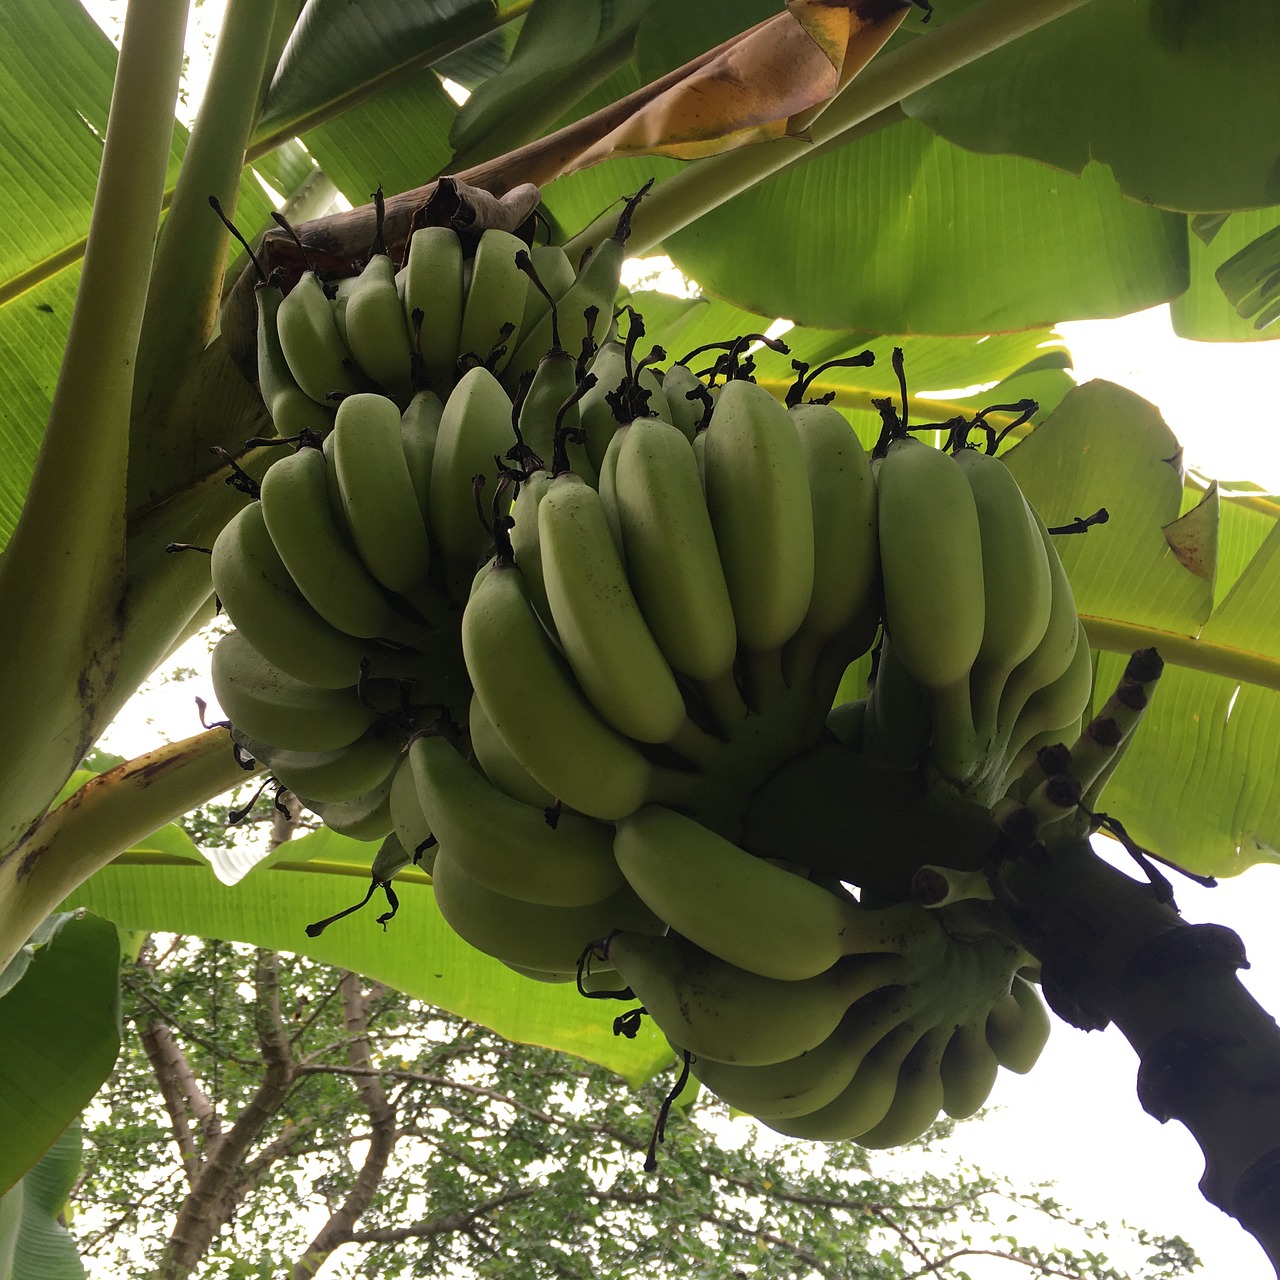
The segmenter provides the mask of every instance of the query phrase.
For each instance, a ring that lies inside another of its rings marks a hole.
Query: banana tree
[[[613,229],[617,196],[656,181],[632,220],[630,252],[665,251],[705,292],[700,302],[642,298],[650,334],[672,351],[790,318],[792,354],[814,365],[862,347],[904,349],[915,388],[991,386],[1002,403],[1029,396],[1055,411],[1009,458],[1036,507],[1065,519],[1108,505],[1113,537],[1075,539],[1064,556],[1104,690],[1115,685],[1129,651],[1155,645],[1170,667],[1110,790],[1128,839],[1196,875],[1233,875],[1275,857],[1280,814],[1272,778],[1280,668],[1275,505],[1184,477],[1177,444],[1149,405],[1104,384],[1072,391],[1054,322],[1120,314],[1168,301],[1184,336],[1252,340],[1263,291],[1240,287],[1241,261],[1256,263],[1280,217],[1272,173],[1280,17],[1236,1],[1206,14],[1152,0],[1117,7],[1077,0],[950,0],[933,11],[893,0],[689,5],[653,0],[587,7],[564,0],[475,0],[357,10],[337,0],[230,0],[200,110],[189,133],[174,124],[186,15],[162,0],[130,0],[119,56],[74,0],[17,0],[1,37],[8,243],[0,252],[0,314],[9,465],[0,481],[0,708],[8,747],[0,776],[0,958],[13,957],[59,904],[86,906],[129,929],[176,929],[295,950],[363,971],[518,1037],[582,1052],[639,1079],[670,1059],[656,1032],[617,1042],[574,994],[522,981],[466,948],[438,919],[426,877],[406,877],[414,927],[391,940],[337,930],[309,940],[300,927],[344,907],[371,851],[325,832],[226,889],[167,823],[244,778],[219,726],[94,776],[76,773],[87,750],[146,676],[215,612],[206,559],[166,553],[173,542],[208,546],[241,504],[221,459],[261,471],[266,414],[252,378],[251,273],[208,208],[210,195],[250,234],[269,229],[273,193],[313,253],[357,261],[375,236],[370,192],[389,191],[386,237],[394,244],[445,173],[500,198],[533,183],[545,219],[573,253],[600,244]],[[1082,1026],[1116,1021],[1143,1055],[1143,1105],[1187,1122],[1211,1159],[1203,1190],[1280,1256],[1275,1170],[1280,1131],[1253,1115],[1280,1062],[1273,1024],[1234,980],[1239,940],[1182,925],[1166,900],[1095,859],[1081,841],[1064,874],[1015,858],[1005,880],[1022,940],[1041,959],[1056,1010]],[[838,859],[839,752],[781,779],[761,801],[760,852],[784,851],[799,833]],[[834,370],[824,384],[864,437],[878,425],[869,403],[899,390],[887,360]],[[919,392],[902,406],[918,420],[944,420],[984,400]],[[761,353],[757,380],[780,391],[791,379],[788,363]],[[444,90],[445,78],[472,91],[462,107]],[[1213,1084],[1192,1089],[1192,1058]],[[355,209],[324,217],[337,193]]]

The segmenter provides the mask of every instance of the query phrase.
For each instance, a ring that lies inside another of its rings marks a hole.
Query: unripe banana
[[[415,338],[414,311],[422,312],[422,321],[416,335],[430,388],[443,400],[448,396],[458,378],[457,370],[465,293],[463,249],[457,233],[449,227],[421,227],[414,231],[409,242],[402,299],[403,311],[411,338]]]
[[[547,598],[539,535],[538,508],[552,481],[549,470],[537,470],[527,474],[521,482],[510,510],[513,522],[509,535],[515,561],[522,574],[526,590],[540,621],[551,636],[556,637],[555,625]]]
[[[421,515],[429,528],[430,491],[431,474],[441,418],[443,414],[443,403],[435,393],[428,389],[416,393],[401,416],[401,443]]]
[[[860,908],[808,880],[745,851],[693,819],[652,804],[619,821],[613,851],[618,865],[636,893],[678,932],[709,953],[744,970],[787,982],[808,979],[829,969],[845,956],[884,953],[909,957],[910,964],[929,965],[947,943],[939,923],[925,910],[910,903],[874,910]]]
[[[399,760],[392,782],[389,798],[389,807],[394,833],[407,855],[428,874],[432,872],[438,844],[422,809],[412,765],[406,752]]]
[[[593,485],[596,481],[596,471],[584,446],[573,438],[580,424],[578,403],[574,402],[563,408],[573,396],[577,386],[576,362],[570,354],[559,348],[552,348],[540,359],[519,412],[518,425],[521,438],[534,452],[548,470],[552,470],[558,429],[563,432],[562,444],[569,468]]]
[[[612,339],[602,342],[587,371],[597,380],[585,392],[578,403],[579,421],[586,434],[586,450],[595,472],[600,472],[604,455],[614,434],[621,424],[608,398],[615,396],[627,376],[626,349],[622,342]],[[648,393],[646,408],[648,413],[670,422],[670,411],[663,393],[659,377],[651,366],[644,366],[636,376],[639,387]]]
[[[525,243],[510,232],[490,227],[481,233],[471,264],[459,340],[459,356],[475,357],[485,365],[500,346],[502,353],[493,355],[492,368],[497,373],[506,366],[519,340],[517,328],[523,314],[529,278],[515,263],[516,254],[527,251]]]
[[[411,339],[396,284],[396,269],[390,257],[383,252],[372,255],[346,295],[345,310],[345,340],[355,361],[368,377],[403,407],[413,395]]]
[[[1001,1066],[1018,1074],[1028,1073],[1038,1060],[1050,1033],[1050,1022],[1047,1011],[1034,985],[1019,975],[1014,975],[1008,994],[998,999],[992,1007],[986,1022],[986,1037]]]
[[[489,780],[504,793],[514,799],[543,810],[553,807],[556,801],[549,791],[536,782],[511,751],[486,714],[478,696],[472,695],[469,710],[469,735],[473,755]]]
[[[576,278],[575,268],[562,247],[557,245],[534,245],[529,250],[530,259],[540,281],[552,299],[558,300],[568,291]],[[517,334],[526,335],[549,313],[550,305],[542,290],[531,285],[527,290],[524,308],[517,330]]]
[[[479,365],[466,372],[446,400],[438,431],[431,472],[429,518],[431,535],[448,569],[452,593],[462,590],[470,583],[478,563],[494,539],[481,521],[473,489],[473,477],[478,474],[487,477],[483,504],[487,518],[490,507],[487,497],[495,492],[495,456],[503,457],[515,439],[511,423],[512,403],[493,374]]]
[[[760,386],[736,379],[721,389],[705,435],[705,496],[732,604],[739,642],[748,649],[765,652],[780,648],[798,629],[808,608],[814,581],[813,521],[805,456],[796,428],[782,405]]]
[[[320,688],[288,675],[259,654],[238,630],[222,635],[212,653],[211,677],[218,703],[235,726],[250,737],[287,750],[325,751],[349,745],[371,726],[377,714],[360,700],[354,687],[340,689]]]
[[[673,674],[641,612],[609,532],[600,494],[580,477],[568,471],[554,478],[538,507],[539,541],[546,593],[557,633],[566,657],[586,695],[607,722],[626,735],[641,742],[658,743],[670,741],[685,722],[687,710]]]
[[[896,956],[858,957],[804,981],[778,981],[735,967],[703,951],[678,935],[656,936],[622,932],[607,939],[606,957],[670,1040],[699,1057],[742,1066],[764,1066],[790,1059],[823,1043],[837,1027],[851,1004],[873,991],[900,982],[904,962]]]
[[[378,785],[357,797],[341,801],[307,800],[308,807],[317,813],[327,827],[340,834],[356,840],[369,841],[381,839],[391,832],[393,825],[390,809],[390,794],[396,769],[400,763],[398,758],[392,769]]]
[[[812,654],[818,644],[846,630],[871,607],[878,605],[879,567],[876,487],[867,455],[846,417],[829,405],[800,404],[787,411],[798,433],[806,464],[814,530],[814,586],[800,633],[809,641],[805,651]]]
[[[1079,719],[1088,705],[1093,685],[1093,659],[1084,625],[1077,620],[1077,640],[1070,663],[1056,679],[1033,693],[1025,702],[1004,743],[1004,751],[1009,760],[1014,759],[1026,744],[1039,734]]]
[[[1000,1064],[987,1039],[985,1029],[987,1017],[981,1016],[956,1028],[947,1044],[939,1065],[943,1110],[952,1118],[963,1119],[973,1115],[984,1105],[994,1087]]]
[[[276,326],[281,349],[296,382],[307,395],[320,404],[328,404],[331,391],[349,394],[360,389],[358,379],[350,364],[350,358],[335,321],[331,305],[317,274],[307,270],[283,299],[276,313]]]
[[[212,584],[218,599],[247,642],[269,662],[296,679],[321,688],[334,690],[352,687],[359,678],[361,660],[370,648],[326,622],[302,595],[271,540],[259,502],[252,502],[235,514],[219,533],[211,553]]]
[[[921,1136],[937,1119],[943,1105],[945,1093],[940,1071],[941,1061],[952,1030],[948,1025],[931,1028],[913,1048],[900,1065],[892,1102],[883,1116],[875,1125],[857,1135],[858,1144],[868,1148],[879,1149],[903,1145]]]
[[[677,428],[656,418],[640,418],[621,430],[612,484],[628,577],[645,618],[671,667],[699,681],[715,681],[730,672],[738,643],[733,610],[690,444]]]
[[[401,753],[407,733],[404,727],[383,719],[350,744],[330,751],[312,752],[282,750],[250,739],[243,739],[244,748],[266,766],[281,783],[306,803],[355,800],[378,787],[391,773]]]
[[[409,754],[424,816],[450,858],[456,860],[470,877],[492,891],[526,902],[549,906],[584,907],[615,893],[625,882],[612,857],[612,828],[580,815],[561,812],[553,828],[544,809],[510,798],[479,773],[442,737],[422,736],[410,744]]]
[[[486,714],[520,762],[538,782],[566,804],[590,816],[610,821],[635,811],[650,798],[655,779],[653,767],[630,741],[603,722],[583,693],[532,609],[519,569],[512,562],[496,560],[474,590],[462,617],[462,641],[467,667]]]
[[[975,724],[984,740],[994,738],[1001,695],[1011,671],[1032,654],[1044,636],[1051,609],[1053,586],[1046,548],[1031,511],[1011,473],[999,459],[973,448],[963,448],[953,456],[973,491],[981,530],[984,595],[984,636],[969,679]]]
[[[624,885],[598,901],[578,907],[537,905],[489,890],[465,871],[463,860],[443,841],[438,851],[432,873],[437,904],[448,925],[473,947],[510,965],[550,972],[573,972],[587,946],[621,928],[636,932],[638,936],[666,929]]]
[[[668,410],[667,420],[673,423],[692,442],[700,424],[705,426],[709,395],[705,383],[684,364],[676,363],[670,366],[663,375],[661,385],[663,394]]]
[[[893,638],[887,635],[882,640],[875,677],[868,700],[868,712],[864,724],[869,755],[876,763],[895,770],[910,771],[919,767],[933,735],[933,715],[926,693],[899,660]]]
[[[257,315],[257,368],[259,391],[277,432],[282,437],[293,438],[306,429],[324,435],[332,428],[333,408],[318,403],[303,391],[292,374],[281,347],[277,328],[278,312],[284,296],[279,288],[268,282],[258,285],[255,295]]]
[[[985,615],[981,531],[972,490],[955,459],[912,438],[892,441],[877,469],[880,555],[883,579],[885,628],[904,667],[931,695],[935,719],[931,760],[950,783],[966,789],[985,761],[985,747],[974,724],[969,695],[969,673],[981,649]]]
[[[304,447],[271,463],[261,483],[261,508],[272,542],[299,589],[319,615],[339,630],[358,637],[381,637],[410,644],[424,635],[425,627],[400,614],[357,556],[348,531],[331,507],[326,460],[322,450]]]
[[[429,538],[403,448],[401,414],[394,401],[382,395],[359,394],[345,398],[338,408],[333,434],[333,462],[342,504],[357,551],[371,574],[385,587],[412,601],[427,590],[430,555]]]

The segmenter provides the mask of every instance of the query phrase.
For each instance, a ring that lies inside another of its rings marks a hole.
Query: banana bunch
[[[926,767],[934,786],[990,806],[1025,763],[1025,753],[1042,742],[1074,737],[1092,690],[1092,667],[1069,583],[1045,526],[999,458],[965,444],[950,453],[905,436],[891,440],[875,462],[880,563],[884,594],[883,639],[862,725],[867,756],[895,768]]]
[[[420,227],[409,238],[402,265],[377,248],[357,275],[327,283],[309,270],[285,293],[274,279],[263,280],[257,290],[258,372],[260,392],[280,436],[292,438],[304,429],[324,434],[332,422],[336,399],[360,392],[379,392],[405,410],[418,392],[429,391],[444,402],[467,371],[479,365],[501,378],[511,393],[555,344],[577,359],[598,321],[601,331],[609,326],[634,200],[626,206],[613,236],[575,267],[560,246],[529,246],[516,235],[496,227],[462,236],[450,227]]]
[[[784,406],[763,388],[740,377],[724,383],[694,440],[673,422],[655,372],[633,358],[635,324],[626,344],[605,343],[592,366],[604,372],[556,423],[549,465],[524,473],[497,556],[476,578],[462,621],[463,651],[477,698],[491,730],[540,791],[599,821],[619,821],[647,803],[677,803],[730,829],[750,792],[780,764],[816,742],[844,667],[872,644],[879,611],[876,496],[869,459],[843,416],[826,405]],[[521,419],[524,440],[546,436],[546,412],[539,426]],[[585,428],[587,459],[576,463],[568,451]],[[595,395],[606,379],[612,387],[603,403]]]

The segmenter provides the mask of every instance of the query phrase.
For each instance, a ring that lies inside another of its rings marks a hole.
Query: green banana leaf
[[[1231,213],[1209,241],[1193,234],[1189,240],[1191,285],[1171,306],[1171,316],[1175,332],[1182,337],[1208,341],[1235,342],[1274,340],[1279,335],[1274,327],[1259,329],[1252,314],[1242,315],[1228,298],[1218,277],[1219,270],[1235,255],[1248,248],[1280,225],[1280,207],[1273,205],[1266,208]],[[1273,252],[1270,265],[1273,272],[1278,265]]]
[[[1077,174],[1091,164],[1107,165],[1124,195],[1137,201],[1190,212],[1244,209],[1277,203],[1280,193],[1274,161],[1280,146],[1280,85],[1274,73],[1280,54],[1280,9],[1246,0],[1223,0],[1211,5],[1150,0],[1120,4],[1087,4],[903,101],[906,112],[956,144],[979,152],[1020,154]],[[938,11],[934,30],[938,37],[977,0],[952,0]]]
[[[69,912],[46,924],[21,968],[19,979],[0,997],[0,1042],[6,1049],[0,1061],[0,1130],[6,1137],[0,1148],[0,1192],[8,1191],[31,1168],[93,1096],[113,1066],[120,1046],[119,975],[120,943],[112,922],[86,912]]]
[[[1051,526],[1107,507],[1109,523],[1056,541],[1092,642],[1108,649],[1098,664],[1099,700],[1119,680],[1127,652],[1154,644],[1168,664],[1151,704],[1106,793],[1106,805],[1137,840],[1193,873],[1232,876],[1257,863],[1280,861],[1280,788],[1274,763],[1280,744],[1280,527],[1273,512],[1218,500],[1213,490],[1187,513],[1177,443],[1151,404],[1113,384],[1094,381],[1068,394],[1047,421],[1004,456],[1026,494]]]
[[[70,1233],[60,1220],[82,1164],[82,1141],[79,1120],[68,1126],[34,1167],[0,1199],[0,1280],[82,1280],[86,1273]]]

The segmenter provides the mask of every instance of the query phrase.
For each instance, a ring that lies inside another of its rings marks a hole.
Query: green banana
[[[715,682],[729,675],[736,655],[737,636],[733,610],[689,440],[674,426],[657,418],[639,418],[619,431],[612,487],[627,575],[648,625],[672,669],[700,681]]]
[[[281,349],[296,382],[303,391],[319,404],[328,404],[330,392],[349,394],[360,389],[358,377],[351,367],[349,354],[335,321],[332,306],[316,273],[307,270],[279,304],[276,315],[276,328]]]
[[[481,233],[472,259],[459,339],[459,356],[467,358],[474,357],[487,366],[492,355],[492,370],[499,373],[508,363],[519,339],[517,328],[523,314],[529,278],[515,263],[516,254],[528,251],[525,243],[510,232],[490,227]]]
[[[673,738],[686,720],[686,707],[672,671],[643,616],[609,532],[601,495],[580,477],[568,471],[554,478],[538,506],[539,542],[544,583],[556,632],[566,657],[583,690],[605,720],[625,735],[642,742],[663,743]]]
[[[970,691],[975,725],[985,741],[994,738],[1001,697],[1010,673],[1034,652],[1044,636],[1051,610],[1053,585],[1046,548],[1029,507],[1015,479],[1001,460],[968,446],[953,455],[972,490],[980,524],[984,595],[984,626],[982,642],[970,676]]]
[[[683,363],[673,363],[662,375],[661,388],[665,404],[668,408],[667,420],[677,427],[692,442],[707,413],[708,390],[704,382]]]
[[[576,362],[572,356],[558,346],[547,351],[539,362],[520,408],[517,423],[521,438],[548,470],[552,470],[558,439],[569,469],[580,475],[589,483],[596,484],[596,472],[584,444],[575,439],[580,423],[578,403],[573,399],[577,384]]]
[[[882,639],[874,680],[868,699],[864,728],[869,756],[878,765],[896,770],[909,771],[917,769],[929,747],[933,732],[933,715],[927,693],[903,666],[891,637],[886,634]]]
[[[693,819],[652,804],[617,822],[613,857],[635,892],[673,928],[705,951],[741,969],[782,981],[800,981],[827,971],[845,956],[883,953],[907,957],[912,965],[930,964],[946,940],[939,923],[925,910],[910,903],[874,910],[858,907],[804,878],[745,851]]]
[[[982,646],[985,614],[981,532],[973,491],[953,456],[908,437],[892,441],[877,468],[879,542],[884,594],[884,625],[903,666],[930,695],[934,718],[931,761],[949,783],[963,790],[970,786],[986,758],[970,705],[969,674]]]
[[[293,438],[306,429],[324,436],[332,426],[333,408],[319,403],[303,391],[292,374],[280,344],[277,328],[278,314],[284,295],[277,286],[268,281],[258,285],[255,294],[257,317],[257,368],[259,391],[277,432],[282,437]]]
[[[987,1014],[957,1027],[946,1045],[938,1069],[942,1087],[942,1109],[952,1118],[963,1119],[973,1115],[984,1105],[994,1087],[1000,1064],[986,1037]]]
[[[1006,758],[1012,761],[1033,738],[1046,731],[1059,728],[1079,718],[1087,706],[1092,693],[1093,675],[1092,655],[1083,623],[1076,619],[1077,637],[1073,655],[1068,665],[1057,678],[1031,694],[1023,706],[1003,741]]]
[[[407,733],[405,727],[383,719],[350,744],[329,751],[311,752],[284,750],[237,735],[244,749],[266,766],[281,783],[306,803],[356,800],[377,788],[391,773],[403,749]]]
[[[1050,1033],[1050,1022],[1048,1013],[1034,985],[1020,975],[1015,974],[1008,993],[993,1004],[986,1022],[986,1037],[1001,1066],[1018,1074],[1025,1074],[1033,1068],[1042,1051]]]
[[[368,647],[325,621],[302,595],[271,540],[260,503],[255,501],[238,511],[218,534],[212,550],[211,571],[213,588],[224,610],[250,645],[275,667],[300,681],[325,689],[344,689],[355,685]]]
[[[312,607],[330,624],[349,635],[367,638],[379,637],[410,644],[422,637],[426,628],[399,613],[381,587],[371,576],[352,545],[350,533],[331,506],[327,463],[322,450],[304,447],[273,462],[261,481],[261,506],[267,529],[283,563]]]
[[[538,508],[552,481],[551,473],[547,470],[536,470],[525,475],[510,508],[513,523],[509,533],[514,558],[523,576],[525,587],[539,619],[552,637],[557,636],[546,592],[539,535]]]
[[[445,403],[438,430],[431,471],[429,507],[430,533],[446,567],[451,596],[464,595],[480,560],[494,539],[481,520],[473,487],[473,476],[486,476],[485,498],[494,493],[495,456],[503,456],[514,441],[511,401],[493,374],[480,365],[463,375]],[[487,514],[491,503],[482,503]]]
[[[738,379],[721,388],[705,434],[705,497],[733,608],[739,644],[761,653],[779,649],[800,627],[811,599],[814,576],[814,544],[812,510],[805,456],[796,427],[781,404],[761,386]]]
[[[492,890],[467,873],[463,859],[446,843],[442,842],[435,859],[432,875],[437,904],[446,923],[471,946],[507,964],[553,973],[574,972],[585,948],[620,928],[635,931],[639,937],[666,929],[624,885],[596,902],[577,906],[553,906],[532,904]]]
[[[333,434],[333,464],[343,509],[359,556],[373,577],[386,588],[413,602],[424,592],[429,592],[430,542],[402,442],[401,414],[394,401],[382,395],[358,394],[346,398],[338,408]]]
[[[652,797],[656,770],[632,743],[604,722],[582,692],[532,607],[519,568],[509,560],[497,559],[475,588],[462,617],[462,644],[467,667],[484,711],[518,760],[538,782],[566,804],[590,816],[610,821],[632,812]]]
[[[744,1066],[765,1066],[792,1058],[823,1043],[840,1023],[850,1005],[875,990],[900,983],[904,962],[897,956],[857,957],[804,981],[783,981],[764,977],[724,962],[677,935],[656,936],[623,931],[609,936],[604,949],[607,958],[669,1039],[700,1058]]]
[[[553,807],[556,802],[555,797],[532,778],[510,749],[487,716],[478,696],[473,693],[469,709],[469,735],[473,755],[491,783],[512,798],[542,810]]]
[[[267,661],[238,630],[222,635],[212,653],[211,677],[217,701],[230,721],[248,736],[280,748],[320,752],[346,746],[364,733],[376,719],[376,712],[362,702],[355,688],[322,688],[297,679]]]
[[[318,814],[328,828],[348,837],[363,841],[381,839],[393,830],[393,822],[390,811],[390,795],[396,770],[400,763],[398,759],[392,769],[378,785],[357,797],[341,801],[307,800],[308,807]]]
[[[468,875],[490,890],[526,902],[548,906],[585,907],[615,893],[625,882],[612,857],[612,828],[577,814],[561,812],[553,828],[545,810],[509,797],[475,769],[442,737],[422,736],[410,743],[409,754],[424,816],[450,858],[456,860]]]
[[[416,350],[421,356],[429,387],[442,400],[446,399],[458,379],[458,363],[465,293],[463,248],[457,233],[449,227],[420,227],[414,231],[408,243],[402,301],[403,312]],[[415,323],[415,313],[421,314]]]
[[[411,340],[396,282],[396,267],[386,253],[374,253],[346,293],[344,318],[345,340],[353,358],[366,375],[401,407],[406,406],[413,394]]]
[[[423,390],[416,393],[401,416],[401,442],[413,487],[424,522],[429,521],[431,475],[440,422],[443,414],[443,403],[435,393],[429,390]]]
[[[542,284],[552,299],[558,300],[572,285],[576,277],[576,270],[561,245],[533,245],[528,251],[533,268]],[[529,287],[526,294],[524,307],[516,332],[522,335],[526,334],[548,314],[550,307],[547,297],[537,287]]]
[[[437,847],[437,842],[422,809],[415,777],[408,753],[400,758],[393,777],[389,797],[389,809],[393,831],[406,854],[429,875],[433,869]]]

